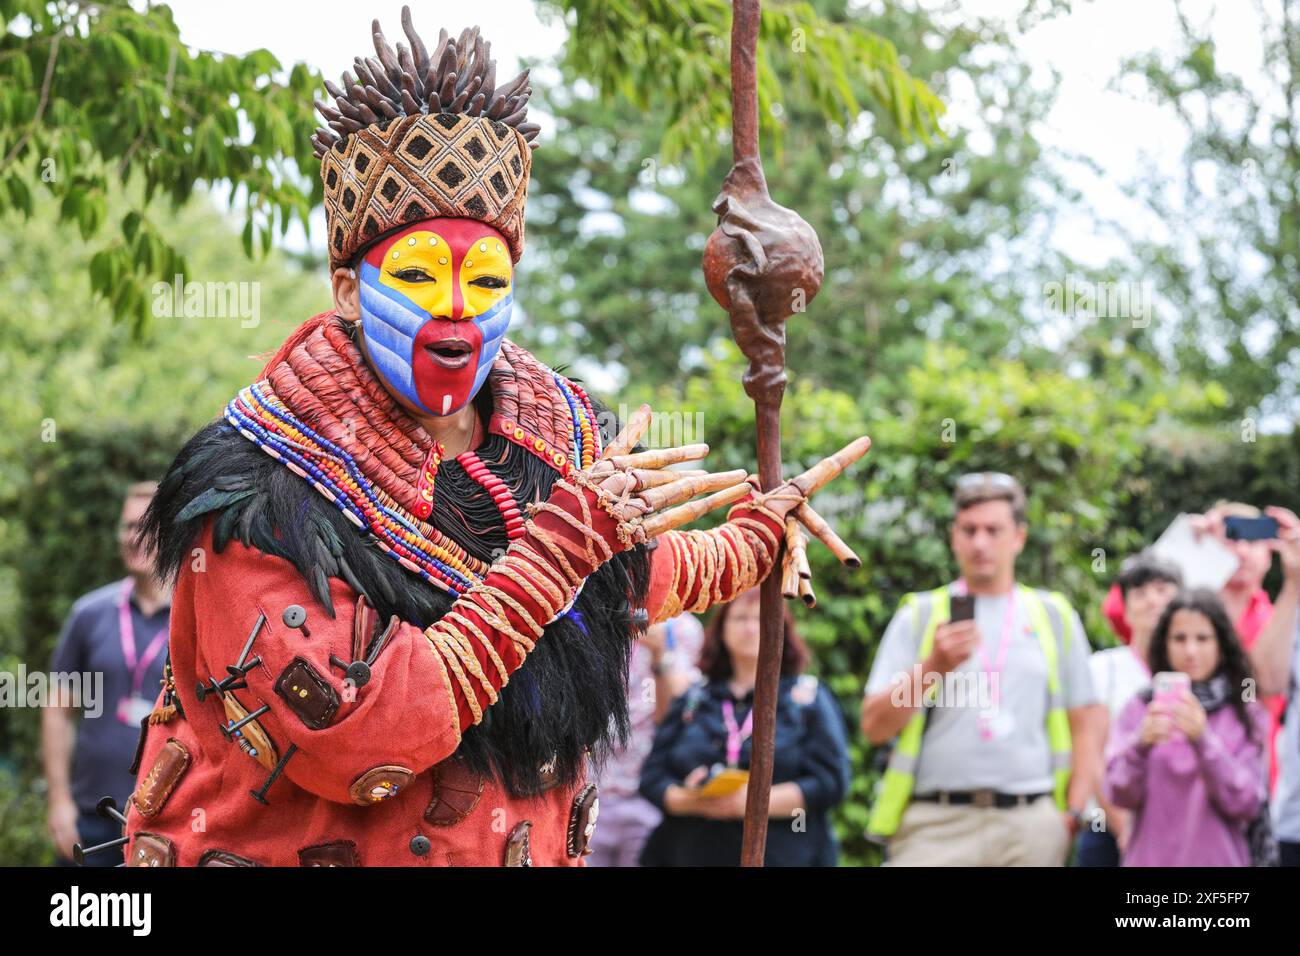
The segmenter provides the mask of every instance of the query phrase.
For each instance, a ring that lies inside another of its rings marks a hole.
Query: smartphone
[[[973,620],[975,615],[975,595],[955,595],[951,597],[950,622]]]
[[[1224,519],[1226,537],[1231,540],[1253,541],[1274,539],[1278,537],[1279,526],[1278,521],[1274,518],[1267,516],[1252,518],[1237,516],[1229,516]]]
[[[1165,711],[1186,693],[1190,691],[1191,681],[1190,676],[1183,672],[1159,672],[1153,676],[1153,704],[1159,704]]]

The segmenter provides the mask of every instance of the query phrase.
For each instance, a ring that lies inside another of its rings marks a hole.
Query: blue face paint
[[[483,385],[498,355],[512,318],[513,293],[505,295],[491,309],[470,319],[457,322],[432,316],[400,291],[381,282],[381,269],[363,260],[358,272],[362,326],[372,365],[386,386],[413,406],[430,415],[447,415],[459,410],[469,403]],[[439,369],[422,356],[417,357],[417,339],[427,326],[426,337],[454,333],[470,341],[476,352],[473,363],[462,369]],[[417,367],[424,377],[421,381],[425,395],[436,394],[451,397],[445,404],[423,400],[416,379]]]
[[[366,345],[372,364],[388,388],[427,413],[434,414],[420,400],[413,384],[412,361],[415,336],[429,317],[405,296],[380,282],[380,269],[362,261],[359,272],[360,308]]]

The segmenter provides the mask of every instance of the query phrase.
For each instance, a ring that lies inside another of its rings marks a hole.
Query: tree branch
[[[63,32],[54,35],[43,79],[36,111],[29,126],[0,163],[0,173],[3,173],[30,140],[35,130],[39,126],[48,103],[49,95],[57,55]]]
[[[118,168],[118,179],[125,181],[130,161],[136,151],[142,144],[146,134],[146,130],[142,129],[135,139],[130,145],[124,154]],[[177,59],[177,47],[173,45],[170,51],[168,69],[165,83],[164,100],[170,100],[173,88]]]

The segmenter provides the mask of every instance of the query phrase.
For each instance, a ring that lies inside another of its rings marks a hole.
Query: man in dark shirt
[[[70,865],[73,843],[92,846],[121,836],[121,824],[98,817],[94,808],[101,797],[111,795],[124,807],[135,782],[128,770],[133,760],[142,719],[153,709],[163,676],[171,593],[154,580],[150,555],[134,542],[139,521],[157,488],[148,481],[129,488],[117,532],[121,556],[128,576],[82,596],[74,605],[64,625],[50,667],[51,673],[102,675],[99,714],[83,714],[78,728],[76,720],[82,701],[56,700],[43,710],[42,747],[49,795],[48,829],[61,864]],[[113,866],[122,862],[121,850],[88,856],[86,865]]]

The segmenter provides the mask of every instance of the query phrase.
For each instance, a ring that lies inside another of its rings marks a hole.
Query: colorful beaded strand
[[[354,524],[370,530],[381,547],[400,563],[446,590],[458,595],[480,581],[487,568],[480,572],[467,562],[477,562],[452,542],[454,549],[428,540],[407,520],[378,501],[369,482],[348,454],[295,418],[279,410],[254,387],[250,387],[228,406],[227,418],[244,434],[316,487],[324,495],[335,503]],[[274,434],[265,426],[278,425],[290,433],[318,446],[323,452],[316,452],[282,433]],[[295,452],[289,445],[294,445],[308,455],[321,454],[323,459],[317,463]],[[264,419],[260,423],[239,407],[241,402]],[[424,568],[415,562],[424,561]]]

